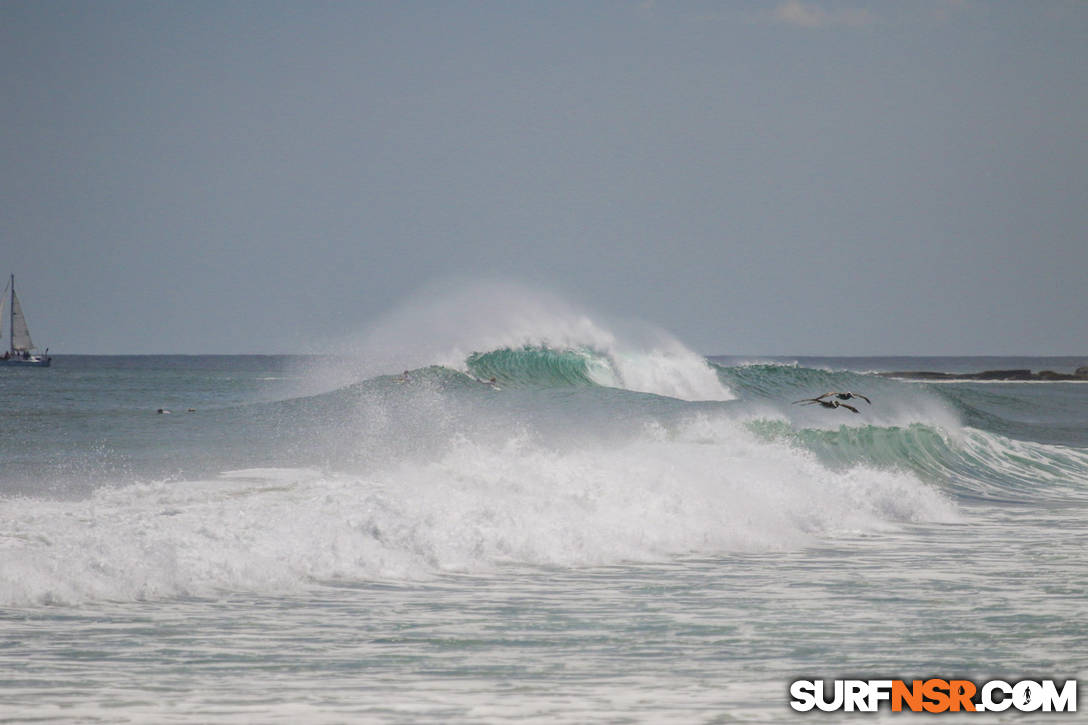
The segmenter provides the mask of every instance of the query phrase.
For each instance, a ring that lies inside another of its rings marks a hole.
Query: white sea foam
[[[437,459],[404,461],[362,474],[333,474],[301,469],[252,469],[231,472],[216,480],[104,488],[85,501],[1,500],[0,512],[0,605],[207,596],[223,591],[291,592],[325,581],[413,580],[444,572],[487,572],[504,565],[569,567],[667,559],[674,556],[796,549],[828,535],[879,529],[907,521],[955,521],[956,511],[947,499],[908,474],[859,468],[835,473],[788,446],[758,440],[735,422],[700,416],[670,430],[653,423],[624,444],[576,446],[560,450],[540,444],[525,434],[512,434],[498,447],[462,437]]]

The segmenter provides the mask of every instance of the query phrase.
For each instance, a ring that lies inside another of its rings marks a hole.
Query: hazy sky
[[[603,315],[651,320],[705,354],[1088,354],[1088,3],[1079,1],[779,2],[0,2],[0,273],[13,272],[35,341],[57,352],[312,352],[367,328],[423,286],[452,276],[537,284]],[[486,302],[465,314],[491,315]]]

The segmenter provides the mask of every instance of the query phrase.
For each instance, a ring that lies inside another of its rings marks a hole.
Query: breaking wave
[[[84,486],[81,497],[0,496],[0,606],[217,596],[225,592],[280,592],[383,581],[426,580],[449,573],[497,572],[506,567],[573,567],[797,549],[834,536],[879,532],[917,522],[961,522],[963,506],[986,499],[1020,503],[1088,496],[1088,451],[1039,438],[1022,400],[950,386],[925,386],[863,373],[767,362],[729,366],[708,361],[659,329],[606,323],[551,298],[502,288],[462,299],[445,297],[408,306],[374,328],[341,372],[324,379],[321,393],[268,402],[222,406],[194,415],[162,417],[158,439],[133,422],[132,459],[143,474]],[[866,394],[858,413],[794,404],[825,392],[847,390]]]
[[[362,377],[438,365],[486,379],[494,377],[509,384],[554,386],[592,384],[691,400],[728,400],[734,397],[707,360],[666,332],[650,324],[629,320],[610,320],[577,307],[549,293],[508,283],[491,283],[458,289],[423,292],[379,321],[350,351],[364,362]]]
[[[671,350],[659,349],[649,351],[604,353],[585,348],[556,350],[544,345],[526,346],[516,349],[507,348],[469,355],[465,362],[468,371],[478,379],[489,380],[494,377],[498,383],[509,385],[563,386],[568,385],[599,385],[678,398],[684,400],[729,400],[733,397],[705,360],[678,346]]]
[[[942,494],[909,474],[860,466],[838,472],[790,445],[764,441],[735,422],[699,415],[674,428],[651,424],[622,444],[590,444],[559,449],[523,431],[510,434],[500,446],[460,437],[436,458],[410,458],[360,475],[305,469],[256,469],[226,472],[216,479],[103,488],[84,501],[0,500],[0,604],[13,605],[220,595],[224,591],[287,591],[340,582],[426,579],[445,572],[474,573],[506,566],[584,566],[796,548],[835,533],[879,530],[905,521],[956,521],[955,506]]]

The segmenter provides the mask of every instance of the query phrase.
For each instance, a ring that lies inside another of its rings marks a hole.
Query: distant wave
[[[832,390],[897,390],[897,384],[874,375],[855,372],[806,367],[798,365],[768,362],[758,362],[740,365],[728,366],[717,363],[711,363],[724,382],[744,397],[770,399],[808,397]]]

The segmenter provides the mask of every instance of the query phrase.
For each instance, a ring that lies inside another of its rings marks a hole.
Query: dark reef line
[[[1088,381],[1088,366],[1081,366],[1072,374],[1044,370],[1039,372],[1033,372],[1028,369],[990,370],[974,373],[952,373],[921,371],[904,371],[884,372],[878,373],[885,377],[919,380],[971,380],[994,381]]]

